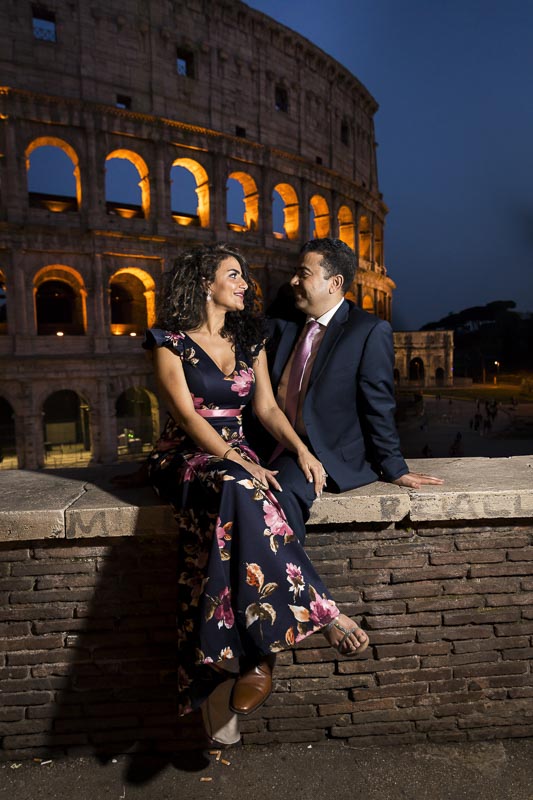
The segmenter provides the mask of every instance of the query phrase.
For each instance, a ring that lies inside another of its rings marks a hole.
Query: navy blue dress
[[[270,490],[264,490],[246,469],[232,460],[216,457],[200,449],[170,416],[164,430],[150,457],[151,482],[159,495],[171,504],[179,528],[177,641],[178,647],[178,689],[181,714],[197,707],[220,681],[220,675],[207,665],[214,663],[224,667],[224,660],[245,655],[254,658],[289,647],[318,630],[338,615],[339,611],[311,563],[278,502]],[[185,333],[150,329],[145,337],[144,348],[168,347],[181,361],[196,411],[212,425],[230,447],[238,447],[245,458],[258,464],[259,460],[244,438],[241,422],[242,409],[252,400],[255,388],[253,360],[263,345],[258,345],[248,359],[237,347],[235,369],[226,376],[208,355]]]

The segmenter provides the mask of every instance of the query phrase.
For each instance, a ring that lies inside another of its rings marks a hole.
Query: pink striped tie
[[[298,344],[295,350],[287,385],[285,404],[285,413],[291,424],[294,426],[296,420],[301,388],[306,369],[311,352],[314,339],[317,334],[320,330],[321,326],[316,320],[310,320],[306,326],[305,334]],[[283,445],[278,443],[270,459],[270,462],[277,458],[284,449]]]

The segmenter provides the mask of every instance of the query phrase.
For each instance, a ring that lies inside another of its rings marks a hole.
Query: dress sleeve
[[[158,347],[166,347],[174,352],[181,357],[183,357],[184,345],[184,334],[180,332],[171,332],[156,328],[152,328],[146,330],[142,347],[147,350],[152,350]]]
[[[260,352],[264,349],[266,344],[268,340],[268,337],[263,339],[258,343],[251,346],[250,351],[252,358],[255,359],[259,356]]]

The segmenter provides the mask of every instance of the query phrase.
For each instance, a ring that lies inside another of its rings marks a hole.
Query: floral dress
[[[179,707],[183,714],[197,707],[220,681],[220,673],[207,666],[214,663],[224,667],[223,660],[246,655],[253,658],[289,647],[318,630],[337,616],[339,611],[315,570],[272,492],[262,489],[247,470],[232,460],[214,456],[200,449],[170,416],[163,432],[150,457],[150,477],[156,492],[172,506],[178,526],[178,613],[177,626]],[[243,408],[253,397],[255,386],[253,360],[263,345],[258,345],[249,359],[237,348],[235,368],[230,375],[225,375],[201,347],[185,333],[150,329],[143,344],[146,349],[167,347],[180,358],[196,412],[206,419],[230,447],[238,447],[245,458],[258,463],[259,459],[246,442],[241,425]]]

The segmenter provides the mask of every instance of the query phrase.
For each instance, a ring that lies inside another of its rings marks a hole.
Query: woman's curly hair
[[[214,280],[216,272],[222,261],[230,257],[236,258],[241,267],[243,278],[249,286],[244,296],[244,310],[226,313],[221,335],[241,347],[249,357],[253,347],[263,340],[265,333],[265,322],[261,311],[255,283],[245,259],[238,251],[226,244],[203,245],[184,252],[175,260],[172,270],[167,274],[158,309],[158,326],[168,331],[193,330],[205,322],[208,285]]]

